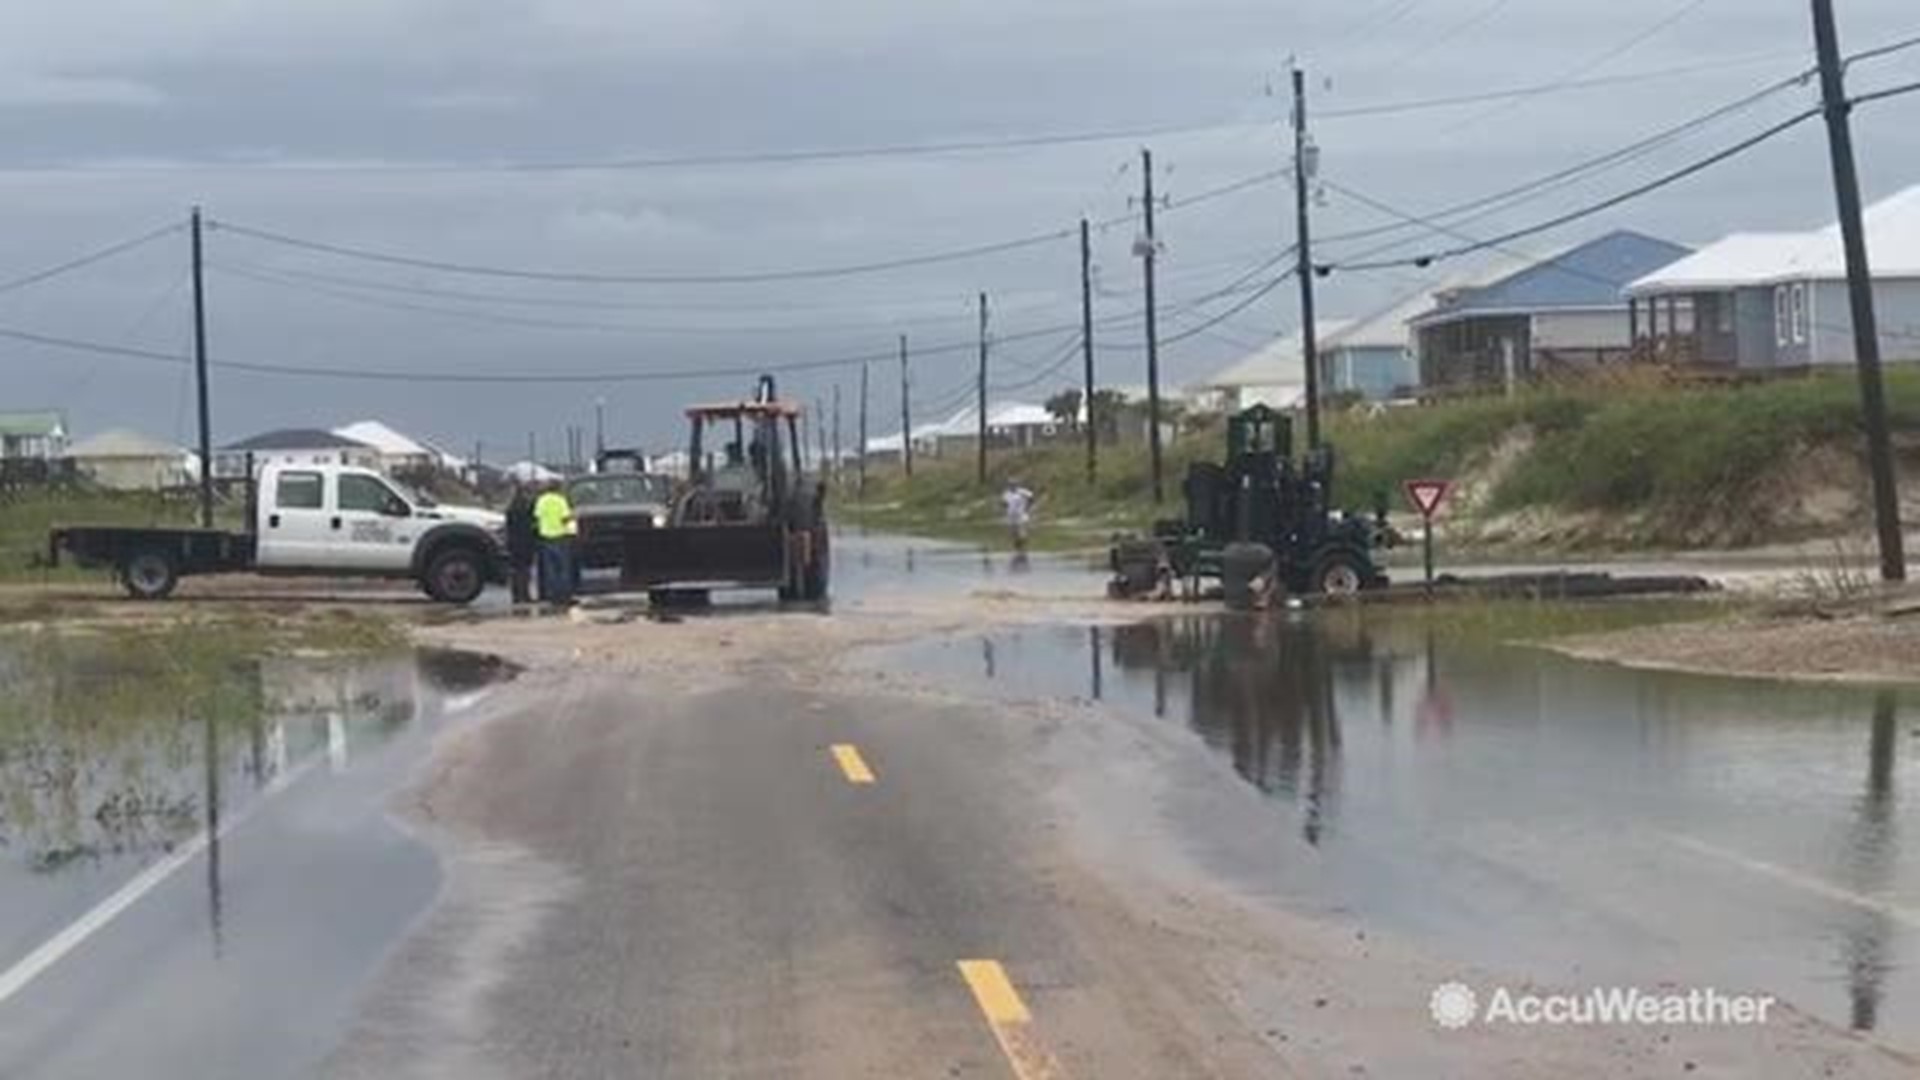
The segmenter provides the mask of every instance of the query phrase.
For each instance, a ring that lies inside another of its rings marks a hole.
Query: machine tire
[[[179,570],[174,557],[163,549],[145,548],[126,555],[119,564],[119,575],[124,588],[132,599],[147,601],[164,599],[174,591],[179,579]]]
[[[1367,587],[1368,575],[1362,560],[1351,552],[1333,551],[1324,554],[1316,561],[1311,580],[1311,591],[1316,595],[1334,599],[1344,599],[1356,596]]]
[[[826,599],[829,592],[831,576],[831,555],[829,533],[825,528],[817,528],[814,534],[812,560],[802,570],[800,586],[800,599],[810,602],[818,602]]]
[[[1264,602],[1264,595],[1255,588],[1256,579],[1276,573],[1274,551],[1265,544],[1241,542],[1227,545],[1222,554],[1222,587],[1224,604],[1231,611],[1248,611],[1256,609]]]
[[[444,547],[430,558],[421,579],[421,586],[428,596],[436,602],[464,605],[472,603],[484,591],[487,575],[485,554],[465,544]]]

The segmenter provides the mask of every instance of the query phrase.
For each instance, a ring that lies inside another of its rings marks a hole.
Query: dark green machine
[[[1271,554],[1272,576],[1292,594],[1350,594],[1387,584],[1376,554],[1398,542],[1387,522],[1383,499],[1371,518],[1348,515],[1331,507],[1335,461],[1331,447],[1314,447],[1295,460],[1291,418],[1261,404],[1230,417],[1227,427],[1227,455],[1223,464],[1195,463],[1185,480],[1186,518],[1157,523],[1151,537],[1120,540],[1111,551],[1115,597],[1150,595],[1175,581],[1192,583],[1227,577],[1227,563],[1245,560],[1252,544],[1264,546]]]

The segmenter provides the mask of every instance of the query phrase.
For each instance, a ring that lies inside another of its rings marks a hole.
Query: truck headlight
[[[655,512],[650,519],[654,528],[664,528],[667,524],[667,516],[663,513]]]

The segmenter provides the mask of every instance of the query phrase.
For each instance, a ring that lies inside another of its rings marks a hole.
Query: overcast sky
[[[1806,0],[976,0],[963,4],[766,0],[69,0],[0,10],[0,282],[178,220],[197,202],[212,218],[302,238],[446,261],[600,274],[724,274],[888,260],[1047,232],[1128,213],[1143,141],[1155,149],[1158,192],[1178,201],[1287,164],[1286,60],[1307,66],[1326,180],[1412,212],[1443,209],[1619,147],[1803,69],[1812,52]],[[970,341],[976,292],[992,293],[998,334],[1078,322],[1077,246],[1072,240],[870,275],[742,285],[587,285],[458,276],[291,249],[216,230],[208,234],[210,340],[216,362],[429,372],[643,372],[785,364],[892,350],[897,332],[928,348]],[[591,428],[595,398],[605,396],[613,443],[673,444],[680,402],[746,392],[747,379],[564,385],[397,384],[226,371],[214,372],[215,439],[224,443],[273,426],[332,426],[368,416],[497,460],[524,455],[529,430],[552,457],[568,424]],[[1727,167],[1519,247],[1540,252],[1621,226],[1698,244],[1731,230],[1816,227],[1833,216],[1821,131],[1811,123]],[[111,260],[0,295],[0,327],[185,355],[190,329],[186,238],[178,233]],[[63,407],[81,435],[118,425],[185,440],[194,431],[189,370],[162,362],[97,356],[0,340],[0,407]],[[1203,319],[1182,307],[1234,281],[1292,241],[1291,188],[1271,181],[1162,216],[1165,334]],[[1714,151],[1813,100],[1798,87],[1626,166],[1455,229],[1482,236],[1547,218]],[[1192,131],[1016,150],[666,169],[515,170],[514,165],[909,144],[1150,128]],[[1098,234],[1102,380],[1144,382],[1132,224]],[[1864,107],[1856,117],[1864,182],[1870,199],[1920,181],[1920,95]],[[1169,381],[1189,382],[1296,322],[1291,283],[1218,326],[1166,348]],[[1838,6],[1849,51],[1920,34],[1914,0],[1843,0]],[[1327,316],[1362,315],[1423,284],[1397,270],[1336,276],[1322,284]],[[951,351],[915,363],[923,417],[965,390],[974,359]],[[995,383],[1024,384],[1072,343],[1066,333],[997,347]],[[1459,107],[1340,117],[1351,109],[1619,76],[1617,81]],[[1315,225],[1328,236],[1392,221],[1331,189]],[[843,385],[849,441],[859,369],[845,366],[786,378],[805,399]],[[1855,90],[1920,78],[1918,48],[1856,67]],[[1405,256],[1451,241],[1415,231],[1325,246],[1323,260],[1403,239]],[[875,435],[898,414],[897,368],[874,365]],[[395,287],[510,297],[513,303],[423,295]],[[1008,395],[1037,401],[1071,370]]]

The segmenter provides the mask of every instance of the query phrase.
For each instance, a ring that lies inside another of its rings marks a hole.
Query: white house
[[[25,411],[0,412],[0,460],[15,461],[50,461],[63,455],[68,444],[69,436],[65,415],[56,409]]]
[[[1811,232],[1735,233],[1627,286],[1633,336],[1642,357],[1688,366],[1739,371],[1788,371],[1852,365],[1856,356],[1840,226],[1835,224]],[[1865,222],[1883,358],[1890,360],[1920,360],[1920,184],[1867,208]]]
[[[116,490],[164,490],[189,485],[199,478],[199,456],[171,443],[128,430],[117,429],[100,433],[73,445],[65,454],[79,473],[101,487]]]

